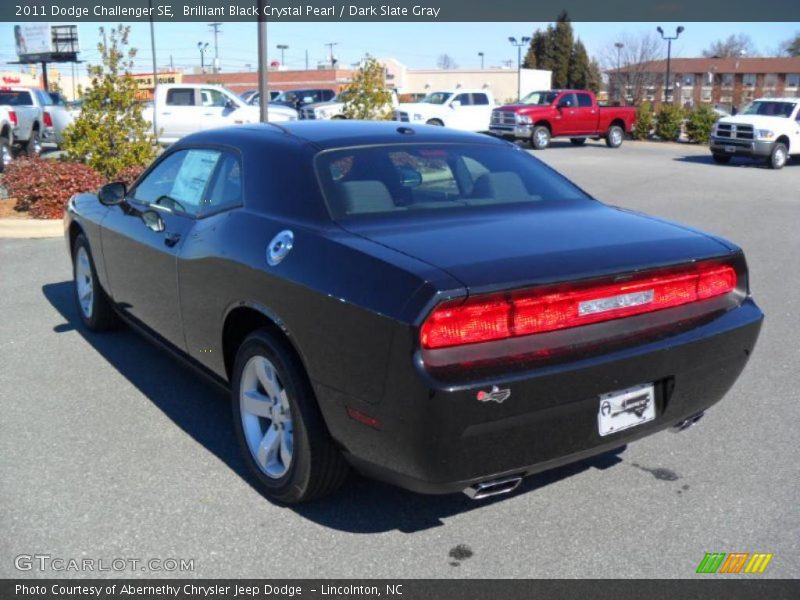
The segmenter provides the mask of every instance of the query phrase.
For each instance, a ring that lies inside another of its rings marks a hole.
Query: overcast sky
[[[449,54],[461,68],[477,67],[481,64],[477,52],[484,51],[486,66],[500,66],[504,60],[516,60],[516,50],[508,43],[508,37],[528,35],[538,27],[545,27],[546,23],[284,23],[269,23],[268,43],[271,61],[281,57],[275,44],[287,44],[286,65],[290,68],[304,68],[307,49],[311,68],[327,58],[326,42],[337,42],[334,51],[342,66],[357,62],[366,52],[378,57],[395,57],[410,67],[433,68],[441,54]],[[744,32],[751,37],[759,51],[768,52],[800,30],[800,23],[682,23],[686,29],[673,47],[673,56],[697,56],[711,41]],[[213,58],[213,35],[206,23],[155,23],[158,67],[168,67],[171,59],[177,69],[199,66],[198,42],[208,42],[212,48],[206,60]],[[256,66],[256,25],[252,23],[224,23],[219,38],[219,53],[222,70],[226,72],[246,70],[247,65]],[[590,54],[599,56],[622,35],[654,30],[660,24],[668,32],[674,31],[676,23],[572,23],[576,34],[584,41]],[[132,24],[132,43],[139,49],[138,68],[147,71],[150,67],[149,23]],[[96,42],[99,23],[81,23],[79,29],[81,59],[91,62],[97,60]],[[12,23],[0,23],[0,69],[16,69],[13,65],[3,64],[16,60]]]

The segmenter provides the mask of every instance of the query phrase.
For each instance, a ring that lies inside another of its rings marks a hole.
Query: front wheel
[[[712,153],[712,157],[715,163],[720,164],[727,164],[731,161],[731,156],[727,154],[716,153]]]
[[[769,166],[773,169],[780,169],[784,167],[788,158],[788,150],[785,144],[781,143],[776,143],[772,150],[768,159],[767,160]]]
[[[531,137],[531,146],[536,150],[541,150],[546,149],[549,145],[551,136],[550,131],[546,126],[538,126],[534,128]]]
[[[570,138],[570,141],[573,145],[578,146],[583,146],[586,142],[586,138]]]
[[[312,388],[299,361],[286,342],[278,339],[266,330],[259,330],[247,337],[237,352],[233,370],[232,401],[234,425],[241,452],[266,497],[285,503],[299,503],[330,494],[343,484],[349,471],[349,467],[330,436],[321,414]]]
[[[623,142],[624,138],[624,131],[619,125],[615,125],[610,127],[607,133],[606,138],[606,143],[608,147],[613,148],[617,148],[621,146]]]
[[[73,274],[75,298],[81,320],[86,327],[93,331],[104,331],[116,328],[119,324],[119,318],[113,308],[110,300],[98,282],[96,270],[87,238],[81,233],[76,239],[73,248]]]

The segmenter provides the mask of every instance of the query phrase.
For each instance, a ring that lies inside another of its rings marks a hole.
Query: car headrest
[[[355,214],[393,211],[396,207],[388,189],[382,182],[376,180],[345,181],[338,184],[340,201],[346,214]]]
[[[485,198],[494,198],[501,201],[516,201],[529,198],[530,196],[522,180],[519,175],[513,172],[491,172],[480,175],[476,181],[471,195],[474,197]]]

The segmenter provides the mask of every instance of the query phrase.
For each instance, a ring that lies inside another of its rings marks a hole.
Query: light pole
[[[515,37],[508,37],[510,43],[517,48],[518,58],[517,62],[518,80],[518,99],[522,98],[521,97],[521,48],[530,42],[531,38],[526,36],[527,37],[522,37],[520,41],[518,42]]]
[[[197,47],[200,53],[201,67],[201,73],[205,74],[205,69],[204,56],[209,46],[209,43],[198,42]]]
[[[669,103],[671,94],[670,75],[671,53],[671,43],[673,40],[677,40],[680,35],[684,30],[684,26],[679,26],[677,27],[675,36],[666,36],[661,26],[657,27],[657,32],[661,35],[662,39],[668,41],[668,52],[666,68],[666,79],[664,88],[665,92],[665,103]]]
[[[280,50],[281,54],[281,61],[280,63],[282,67],[285,65],[284,58],[284,54],[285,50],[289,48],[289,46],[285,44],[279,44],[275,47]]]
[[[481,63],[481,70],[485,69],[484,68],[484,52],[478,52],[478,56],[480,57]]]
[[[617,49],[617,61],[616,78],[615,85],[617,93],[617,99],[621,102],[622,95],[620,91],[620,83],[621,75],[620,71],[621,65],[621,51],[623,47],[624,49],[624,44],[620,42],[616,42],[614,45]]]
[[[331,42],[323,44],[329,48],[329,56],[331,67],[331,69],[334,69],[335,67],[336,62],[334,56],[333,50],[334,46],[338,45],[338,43],[336,42]]]

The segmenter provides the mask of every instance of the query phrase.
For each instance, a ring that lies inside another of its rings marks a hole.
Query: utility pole
[[[214,36],[214,59],[213,72],[218,73],[220,69],[219,68],[218,40],[218,35],[222,24],[221,22],[213,22],[208,25],[212,29]]]
[[[478,56],[480,57],[481,63],[481,70],[485,69],[484,68],[484,52],[478,52]]]
[[[621,59],[621,51],[624,46],[624,44],[620,42],[616,42],[614,45],[617,49],[617,65],[615,81],[615,86],[617,93],[617,98],[621,103],[622,95],[620,89],[621,71],[620,73]]]
[[[281,59],[280,63],[281,67],[285,67],[285,50],[289,48],[289,46],[285,44],[279,44],[275,47],[280,50],[281,54]]]
[[[658,33],[661,35],[662,39],[668,41],[668,51],[666,67],[666,79],[664,88],[665,94],[665,103],[669,104],[672,94],[672,87],[670,83],[671,49],[671,43],[673,40],[677,40],[680,35],[684,30],[683,26],[677,27],[675,36],[665,36],[663,29],[659,26],[657,29]]]
[[[339,43],[334,42],[330,42],[323,45],[327,46],[329,49],[329,53],[331,68],[334,69],[335,67],[335,61],[333,51],[333,47]]]
[[[517,64],[518,80],[518,99],[521,99],[521,48],[529,43],[532,38],[525,36],[518,42],[515,37],[509,37],[508,39],[511,44],[517,48],[518,54]]]
[[[153,13],[152,0],[148,0],[150,19],[150,28],[151,46],[152,58],[153,80],[153,99],[155,99],[156,88],[158,83],[157,74],[156,47],[155,42]],[[158,137],[158,132],[155,115],[155,111],[154,110],[153,129],[154,140],[157,141]]]

